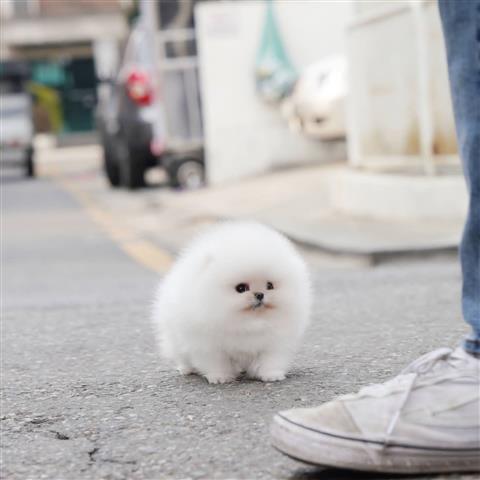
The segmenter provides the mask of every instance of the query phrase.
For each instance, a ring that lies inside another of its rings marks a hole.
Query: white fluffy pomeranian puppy
[[[186,249],[160,284],[155,301],[153,318],[163,355],[174,362],[182,374],[196,373],[205,376],[210,383],[223,383],[233,381],[244,371],[248,377],[265,381],[276,381],[284,379],[299,341],[309,321],[311,298],[311,290],[308,272],[305,264],[290,241],[273,229],[257,223],[240,221],[221,223],[202,234]]]

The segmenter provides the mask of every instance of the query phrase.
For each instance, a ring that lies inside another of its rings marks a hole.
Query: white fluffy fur
[[[266,381],[283,380],[296,348],[309,320],[311,298],[309,277],[305,264],[292,245],[283,235],[263,225],[250,222],[226,222],[216,226],[200,236],[187,248],[161,283],[155,300],[154,321],[163,355],[174,362],[182,374],[198,373],[205,376],[210,383],[222,383],[232,381],[243,371],[250,377]],[[250,290],[239,294],[234,287],[240,283],[249,284]],[[265,294],[263,305],[254,308],[258,303],[254,296],[255,291]],[[267,282],[272,282],[274,289],[267,289]]]

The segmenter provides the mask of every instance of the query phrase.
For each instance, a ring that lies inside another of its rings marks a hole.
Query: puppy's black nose
[[[255,292],[254,294],[255,298],[259,301],[262,301],[264,297],[264,293],[260,292]]]

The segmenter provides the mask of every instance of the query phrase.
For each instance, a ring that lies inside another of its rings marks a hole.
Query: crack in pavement
[[[99,449],[98,447],[94,447],[93,449],[88,451],[87,453],[89,456],[90,464],[94,463],[96,461],[95,456],[98,453]]]
[[[89,456],[90,461],[89,462],[90,465],[101,463],[108,463],[124,465],[136,465],[138,460],[121,460],[110,458],[98,458],[98,454],[100,450],[99,446],[94,448],[87,452]]]

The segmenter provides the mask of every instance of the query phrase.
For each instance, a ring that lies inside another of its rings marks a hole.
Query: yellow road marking
[[[167,251],[147,240],[140,238],[135,231],[122,224],[111,214],[107,211],[100,208],[87,193],[75,187],[70,183],[57,177],[55,181],[65,190],[77,199],[87,213],[92,219],[126,254],[145,267],[158,273],[166,273],[173,263],[173,256]]]
[[[133,240],[119,245],[121,245],[124,251],[126,251],[129,255],[140,263],[157,272],[166,272],[170,267],[172,263],[172,258],[169,253],[156,247],[155,245],[148,241],[142,240]]]

